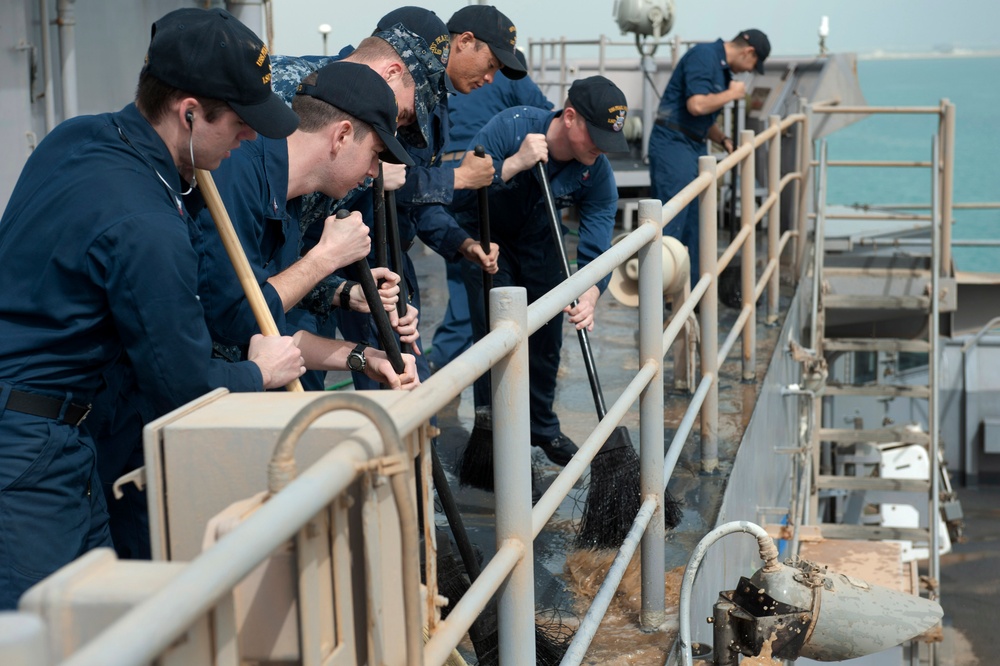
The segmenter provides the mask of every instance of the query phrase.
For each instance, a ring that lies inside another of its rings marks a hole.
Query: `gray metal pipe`
[[[526,334],[521,336],[509,355],[500,360],[492,371],[493,447],[495,491],[496,543],[498,549],[511,540],[525,545],[524,552],[497,595],[499,658],[501,663],[533,665],[535,661],[534,590],[531,490],[531,474],[528,339]],[[524,331],[527,326],[527,296],[524,287],[499,287],[490,292],[490,321],[500,325],[506,324]]]
[[[821,347],[818,339],[819,333],[818,323],[820,294],[823,272],[823,265],[825,250],[826,176],[827,142],[822,140],[820,146],[819,174],[818,179],[819,189],[816,205],[816,220],[814,228],[814,239],[812,296],[810,326],[810,344],[812,349],[819,351]]]
[[[45,125],[46,133],[50,132],[57,125],[55,108],[52,57],[51,52],[50,24],[48,4],[48,0],[38,0],[40,24],[42,60],[43,64],[44,90]]]
[[[935,169],[932,173],[932,252],[931,293],[929,374],[930,390],[928,410],[929,415],[931,495],[928,520],[930,532],[929,555],[929,574],[932,581],[940,581],[940,482],[941,476],[939,403],[940,361],[940,314],[942,258],[944,247],[942,227],[948,223],[942,212],[942,179]],[[940,165],[940,140],[935,136],[932,141],[932,160],[935,165]],[[940,585],[931,587],[929,598],[935,600],[940,599]]]
[[[699,205],[700,271],[711,279],[711,284],[702,299],[699,322],[702,334],[701,369],[703,376],[717,376],[718,332],[717,230],[717,191],[715,187],[709,187],[701,193]],[[701,465],[703,473],[714,473],[718,467],[718,425],[719,401],[717,384],[713,382],[703,405],[701,415]],[[699,175],[709,174],[713,183],[717,182],[716,161],[712,156],[701,156],[699,160]],[[747,150],[747,146],[743,146],[737,152]]]
[[[761,559],[765,560],[765,569],[777,567],[777,551],[769,535],[758,525],[745,521],[734,521],[723,525],[713,530],[701,539],[693,552],[685,571],[680,592],[678,645],[683,666],[693,666],[693,657],[691,649],[691,638],[690,609],[693,584],[702,560],[710,547],[723,537],[736,533],[748,533],[757,538]]]
[[[656,374],[646,386],[640,399],[640,486],[643,497],[657,498],[646,534],[641,533],[641,595],[640,626],[647,630],[653,630],[666,620],[663,575],[665,568],[665,520],[662,500],[665,483],[662,457],[664,410],[663,358],[665,353],[661,333],[663,318],[663,300],[662,229],[659,224],[662,208],[658,200],[644,200],[639,203],[639,218],[641,226],[647,226],[656,230],[653,239],[639,251],[639,346],[640,364],[656,367]],[[635,531],[635,522],[629,536]]]
[[[768,210],[768,225],[767,254],[769,264],[774,261],[775,268],[768,281],[768,291],[766,323],[772,325],[777,322],[778,316],[780,288],[780,255],[779,246],[781,231],[781,194],[785,186],[795,174],[788,174],[789,178],[783,180],[780,172],[781,150],[781,132],[776,130],[768,148],[768,199],[775,198]],[[781,118],[775,114],[768,117],[769,127],[780,131]]]
[[[742,243],[741,284],[742,308],[750,310],[742,326],[742,379],[746,382],[754,382],[756,377],[756,301],[754,297],[755,288],[756,254],[756,173],[755,160],[753,155],[743,163],[741,175],[741,227],[750,231],[748,239]],[[745,130],[740,133],[740,143],[744,145],[754,145],[754,131]],[[772,131],[777,134],[777,129],[772,126]]]
[[[61,64],[61,88],[62,96],[63,120],[69,119],[78,115],[77,73],[75,41],[75,30],[76,22],[73,7],[74,0],[57,0],[57,19]]]

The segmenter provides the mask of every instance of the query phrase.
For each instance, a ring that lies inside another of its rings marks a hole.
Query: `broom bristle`
[[[614,432],[607,442],[616,441],[600,450],[591,463],[590,482],[582,520],[576,541],[577,548],[616,549],[622,545],[632,525],[641,505],[640,460],[629,439],[627,429],[619,428]],[[667,528],[672,529],[681,523],[682,514],[679,502],[665,491],[664,500],[664,521]]]
[[[491,414],[485,410],[477,410],[473,429],[470,435],[468,442],[458,463],[456,471],[460,485],[473,487],[493,492],[494,488],[493,441]]]
[[[582,520],[576,543],[578,548],[620,548],[639,510],[641,502],[640,470],[639,459],[631,446],[599,452],[591,463],[590,482]]]
[[[438,587],[439,593],[449,599],[449,604],[441,609],[442,619],[446,619],[451,610],[470,587],[466,572],[462,564],[451,552],[450,544],[443,544],[437,553]],[[499,662],[499,645],[497,623],[497,609],[495,600],[491,600],[470,629],[469,633],[479,666],[496,666]],[[545,623],[536,623],[535,631],[536,663],[540,666],[555,666],[560,663],[572,637],[572,632],[563,624],[554,618],[549,618]]]

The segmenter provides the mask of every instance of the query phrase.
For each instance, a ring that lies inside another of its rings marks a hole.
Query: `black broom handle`
[[[482,572],[464,524],[460,511],[452,493],[435,446],[432,444],[431,448],[433,482],[460,554],[462,561],[469,576],[470,582],[474,582]]]
[[[479,220],[480,242],[481,249],[488,256],[490,252],[491,238],[488,197],[488,186],[484,186],[477,191]],[[484,269],[482,273],[483,280],[484,310],[487,334],[490,330],[489,311],[490,292],[493,286],[493,276]],[[479,157],[485,157],[485,149],[481,144],[474,147],[474,156]]]
[[[367,304],[374,319],[381,343],[393,369],[398,374],[403,373],[405,366],[398,344],[394,336],[388,316],[381,301],[377,287],[366,259],[362,258],[352,264],[353,269],[364,293]],[[350,211],[342,209],[336,212],[336,218],[344,218],[350,215]]]
[[[384,189],[384,181],[381,161],[378,175],[374,180],[372,185],[373,203],[373,217],[374,221],[373,234],[375,248],[375,265],[381,267],[388,267],[387,248],[386,208],[383,195]]]
[[[564,277],[568,279],[571,274],[562,234],[561,221],[556,209],[544,162],[538,162],[535,167],[536,176],[540,182],[552,233],[562,266]],[[606,414],[606,409],[603,394],[598,379],[594,359],[586,328],[580,328],[577,332],[580,343],[597,413],[599,419],[603,419]],[[575,306],[579,303],[575,298],[571,304]]]
[[[386,230],[389,250],[392,257],[393,270],[399,275],[400,283],[400,292],[396,307],[398,317],[406,316],[408,299],[408,289],[404,275],[401,243],[400,239],[394,190],[384,191],[384,209],[387,214]],[[408,345],[401,344],[401,350],[409,352]]]

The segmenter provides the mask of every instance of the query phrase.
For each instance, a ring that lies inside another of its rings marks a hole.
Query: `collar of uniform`
[[[141,114],[133,102],[111,116],[124,142],[153,170],[149,175],[156,180],[158,173],[173,191],[172,198],[179,198],[175,195],[188,189],[188,183],[183,182],[171,155],[162,139],[151,125]],[[186,203],[189,199],[188,195],[182,198]]]
[[[721,38],[712,43],[716,56],[723,71],[728,71],[730,67],[727,61],[725,46],[725,42]]]
[[[448,83],[445,68],[435,54],[431,52],[424,40],[408,30],[401,24],[396,24],[390,29],[377,32],[373,35],[389,43],[398,53],[414,80],[415,86],[414,102],[417,121],[416,126],[399,127],[398,133],[406,142],[417,148],[427,148],[431,139],[431,117],[434,109],[446,95]]]
[[[289,165],[287,139],[270,139],[259,135],[254,142],[243,141],[239,150],[243,151],[248,143],[258,143],[264,156],[263,162],[268,190],[268,215],[275,218],[285,218],[286,212]],[[223,165],[237,156],[234,156],[223,161]]]

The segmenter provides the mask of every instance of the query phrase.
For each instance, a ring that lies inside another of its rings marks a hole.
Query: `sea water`
[[[872,60],[858,61],[858,74],[862,90],[870,106],[937,106],[944,97],[956,105],[954,196],[955,203],[1000,202],[1000,57],[943,57]],[[828,137],[828,159],[930,161],[932,135],[937,131],[938,115],[875,115],[841,130]],[[930,170],[925,168],[838,168],[828,170],[828,204],[927,204],[930,200]],[[987,210],[954,210],[953,238],[1000,240],[1000,209]],[[957,270],[1000,272],[1000,248],[971,248],[955,247],[953,251]]]

